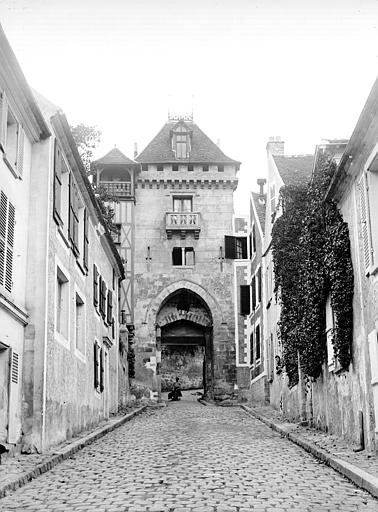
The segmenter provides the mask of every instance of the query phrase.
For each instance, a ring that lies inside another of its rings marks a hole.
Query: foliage
[[[135,376],[135,353],[134,346],[132,342],[129,342],[127,357],[128,364],[129,378],[134,380]]]
[[[353,325],[352,320],[353,274],[351,260],[348,228],[334,202],[323,199],[334,171],[334,163],[324,154],[319,159],[312,181],[308,186],[283,187],[280,192],[280,204],[283,213],[275,222],[272,232],[272,248],[275,277],[275,291],[281,305],[281,313],[279,325],[279,338],[282,345],[283,360],[289,380],[289,387],[298,383],[298,356],[304,374],[315,379],[320,375],[326,356],[326,332],[325,305],[328,294],[331,293],[331,303],[335,318],[333,341],[335,355],[343,369],[347,369],[350,362],[350,352]]]
[[[119,202],[117,198],[109,194],[106,188],[100,184],[98,187],[94,187],[96,197],[102,214],[106,224],[108,228],[111,233],[117,233],[118,229],[113,222],[113,220],[115,213],[113,206],[115,202]]]
[[[90,164],[93,158],[93,150],[97,147],[100,142],[102,133],[94,126],[87,126],[82,123],[75,126],[71,126],[71,131],[74,139],[78,148],[79,153],[83,162],[86,172],[89,173],[90,169]]]

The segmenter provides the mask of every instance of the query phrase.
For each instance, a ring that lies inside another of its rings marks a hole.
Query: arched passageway
[[[180,288],[172,293],[163,301],[157,314],[156,331],[157,348],[161,355],[157,370],[158,392],[169,390],[177,376],[179,377],[183,389],[198,389],[203,388],[206,395],[211,397],[213,388],[213,374],[214,370],[213,353],[213,342],[212,331],[213,323],[211,311],[203,298],[193,291],[186,288]]]

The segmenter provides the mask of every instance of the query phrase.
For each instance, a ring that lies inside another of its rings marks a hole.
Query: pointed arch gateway
[[[197,284],[186,280],[181,280],[168,286],[157,295],[151,303],[147,317],[147,323],[154,326],[156,339],[156,356],[157,360],[156,373],[158,398],[161,398],[162,377],[161,373],[162,365],[162,352],[171,355],[172,351],[186,353],[203,353],[203,359],[202,378],[205,395],[212,398],[214,394],[214,359],[213,330],[214,324],[222,323],[222,316],[219,306],[215,300],[204,288]]]

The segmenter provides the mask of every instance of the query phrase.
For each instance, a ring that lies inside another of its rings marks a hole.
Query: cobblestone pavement
[[[182,401],[168,404],[168,408],[152,409],[115,430],[40,477],[0,501],[0,511],[16,511],[61,512],[66,511],[129,512],[146,511],[205,512],[248,511],[275,512],[284,511],[313,512],[339,511],[348,512],[378,512],[378,502],[367,493],[358,489],[338,474],[240,409],[200,405],[188,394]]]

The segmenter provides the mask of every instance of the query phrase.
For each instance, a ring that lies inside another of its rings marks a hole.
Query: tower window
[[[184,213],[191,212],[193,211],[192,204],[192,197],[184,196],[182,197],[173,197],[173,211],[177,213]]]
[[[172,251],[172,266],[194,266],[195,262],[195,257],[194,248],[190,247],[174,247]]]

